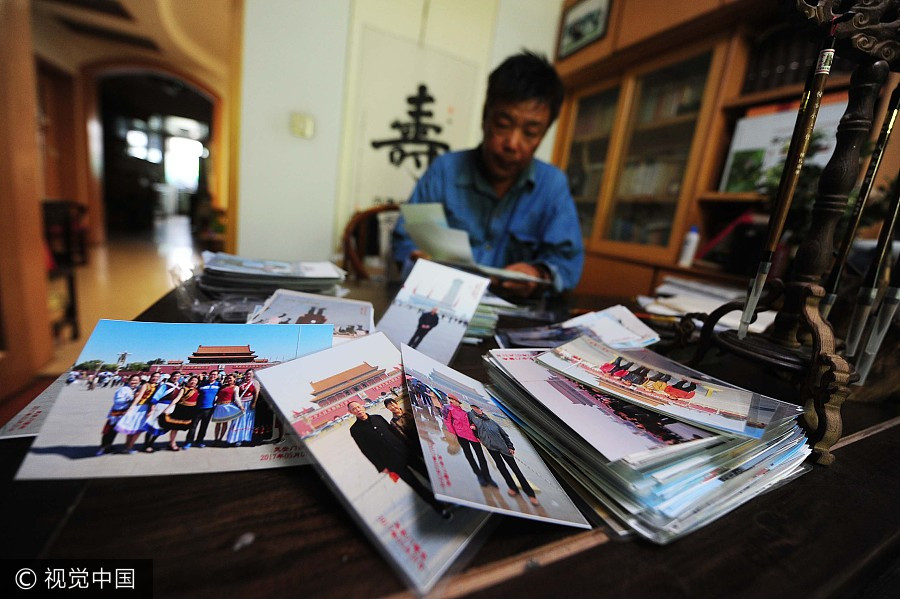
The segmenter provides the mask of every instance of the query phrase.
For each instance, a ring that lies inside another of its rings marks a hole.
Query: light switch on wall
[[[290,132],[295,136],[302,138],[308,139],[313,137],[315,128],[315,122],[312,116],[307,114],[296,112],[292,112],[290,115]]]

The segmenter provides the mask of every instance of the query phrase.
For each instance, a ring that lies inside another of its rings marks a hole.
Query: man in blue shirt
[[[490,74],[483,113],[481,145],[473,150],[445,154],[436,159],[417,184],[409,203],[443,203],[449,227],[468,231],[474,257],[477,262],[544,278],[557,293],[573,288],[580,278],[584,255],[578,218],[565,175],[557,168],[532,157],[559,111],[563,96],[563,86],[553,67],[543,58],[527,51],[509,58]],[[417,249],[408,235],[401,217],[394,233],[394,258],[405,265],[426,254]],[[508,281],[502,283],[503,288],[521,296],[528,296],[547,287],[533,283]]]
[[[220,387],[218,379],[218,372],[215,370],[210,371],[208,380],[198,387],[199,394],[197,402],[197,409],[186,438],[186,442],[181,448],[186,450],[191,448],[194,442],[196,432],[197,447],[205,447],[204,438],[214,410],[216,396]],[[199,424],[199,432],[197,430]]]

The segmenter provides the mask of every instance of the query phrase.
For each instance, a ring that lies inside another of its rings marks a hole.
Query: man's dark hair
[[[383,400],[383,404],[386,408],[389,404],[394,404],[399,405],[394,397],[389,397]]]
[[[562,82],[554,68],[545,57],[523,49],[521,53],[509,57],[489,75],[485,110],[499,102],[519,102],[533,100],[548,104],[551,125],[558,115],[563,100],[564,90]]]

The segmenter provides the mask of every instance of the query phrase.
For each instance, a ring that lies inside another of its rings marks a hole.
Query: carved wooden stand
[[[835,229],[847,206],[848,195],[858,178],[860,151],[871,130],[875,103],[889,71],[888,61],[895,63],[898,59],[897,24],[881,23],[882,15],[897,14],[900,0],[861,0],[852,8],[857,16],[837,28],[837,35],[845,48],[838,48],[860,62],[852,75],[848,106],[837,129],[837,146],[819,180],[817,197],[813,208],[810,234],[801,245],[795,259],[791,279],[780,294],[780,284],[769,286],[756,311],[779,308],[772,334],[748,335],[743,341],[730,331],[717,336],[712,329],[722,315],[742,308],[743,302],[731,302],[714,311],[704,325],[694,364],[701,359],[713,337],[719,346],[736,354],[794,373],[807,372],[801,390],[805,423],[815,462],[828,465],[835,459],[829,450],[842,433],[841,406],[849,394],[848,386],[854,373],[846,359],[837,352],[833,328],[820,315],[819,304],[825,293],[819,282],[833,257]],[[807,18],[817,21],[820,25],[830,23],[837,2],[826,0],[811,8],[802,0],[797,0],[797,7]]]

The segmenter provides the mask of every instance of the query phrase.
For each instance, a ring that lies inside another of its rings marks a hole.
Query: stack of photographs
[[[617,305],[600,311],[586,313],[563,322],[542,326],[522,328],[502,328],[497,330],[495,339],[500,348],[553,348],[585,335],[591,336],[612,347],[621,348],[632,348],[645,347],[660,340],[657,333],[638,319],[633,313],[624,306]]]
[[[803,462],[811,451],[796,421],[799,407],[730,386],[646,350],[614,350],[589,337],[582,337],[548,352],[542,349],[497,349],[484,356],[493,395],[557,467],[567,474],[587,502],[597,501],[625,525],[652,541],[665,544],[710,522],[765,491],[806,471]]]
[[[197,276],[198,286],[204,291],[213,295],[220,294],[250,293],[264,297],[273,293],[280,288],[319,293],[331,292],[345,279],[346,273],[331,262],[292,262],[249,258],[220,252],[204,252],[202,256],[204,263],[202,272]]]
[[[337,344],[367,335],[374,330],[374,309],[370,302],[312,294],[283,289],[279,289],[251,314],[247,318],[247,324],[329,324],[333,326],[333,340]]]
[[[473,540],[490,512],[589,529],[588,523],[518,426],[493,402],[480,383],[403,344],[401,353],[382,332],[260,372],[260,380],[276,407],[302,441],[324,477],[383,554],[418,592],[427,593]]]
[[[500,314],[514,314],[522,309],[514,304],[492,293],[488,290],[483,295],[470,322],[463,338],[463,343],[478,344],[483,339],[494,337]]]
[[[583,336],[543,354],[536,359],[539,363],[561,374],[602,391],[615,394],[631,402],[660,413],[718,431],[754,438],[762,438],[772,427],[795,418],[803,410],[799,406],[744,390],[684,366],[647,349],[629,351],[612,348],[588,336]]]
[[[409,429],[417,435],[436,497],[453,503],[508,515],[586,528],[588,524],[517,424],[506,415],[492,399],[481,383],[440,363],[405,345],[401,347],[403,369],[415,426]]]
[[[373,542],[409,584],[422,593],[427,592],[461,555],[488,517],[485,512],[463,508],[454,509],[434,497],[416,438],[401,434],[390,424],[394,417],[384,403],[390,397],[404,412],[410,412],[404,384],[400,353],[384,334],[377,333],[265,370],[259,377],[275,406],[304,445],[324,478]]]

